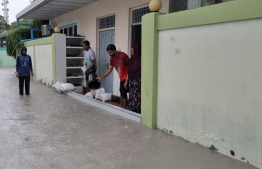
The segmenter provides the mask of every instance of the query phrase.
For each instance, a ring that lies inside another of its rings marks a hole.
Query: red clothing
[[[119,75],[120,81],[122,81],[126,79],[128,74],[128,70],[129,58],[125,53],[121,52],[119,52],[117,57],[111,57],[110,60],[110,65],[114,66]]]

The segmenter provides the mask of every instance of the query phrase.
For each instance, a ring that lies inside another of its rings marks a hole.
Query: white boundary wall
[[[213,145],[217,148],[219,152],[245,162],[249,162],[257,167],[262,168],[262,65],[262,19],[251,20],[218,24],[161,31],[159,34],[159,47],[158,102],[158,128],[196,143],[209,147]],[[231,156],[230,150],[234,150],[236,157]]]
[[[47,85],[52,85],[53,83],[53,66],[52,49],[52,44],[49,44],[45,45],[41,45],[35,46],[35,55],[36,61],[35,59],[36,65],[36,69],[37,81],[41,82]]]

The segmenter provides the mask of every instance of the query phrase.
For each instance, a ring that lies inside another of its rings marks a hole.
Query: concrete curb
[[[119,115],[128,119],[135,121],[139,123],[141,122],[141,115],[128,110],[123,109],[119,107],[106,103],[93,99],[89,99],[82,95],[74,92],[67,92],[66,94],[76,99],[89,104],[93,106],[97,107],[110,113]]]

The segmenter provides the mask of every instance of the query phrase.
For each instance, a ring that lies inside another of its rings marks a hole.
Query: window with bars
[[[181,11],[189,9],[188,8],[188,0],[169,0],[169,13],[177,12]]]
[[[63,33],[67,36],[77,36],[77,23],[73,24],[72,24],[65,26],[61,27],[61,32],[59,33]]]
[[[169,0],[169,13],[183,11],[183,10],[194,9],[204,6],[212,5],[215,4],[223,2],[220,0]]]
[[[107,17],[99,19],[99,29],[104,29],[108,28],[115,27],[115,16],[111,16]]]
[[[150,7],[146,7],[142,8],[135,10],[132,11],[132,23],[140,23],[142,20],[142,16],[146,14],[151,12],[149,8]]]

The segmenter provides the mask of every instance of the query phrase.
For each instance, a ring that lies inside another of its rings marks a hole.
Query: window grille
[[[76,36],[77,34],[77,23],[73,23],[75,24],[72,24],[61,27],[61,33],[63,33],[67,36]]]
[[[142,20],[142,16],[146,14],[151,12],[149,8],[150,7],[147,7],[143,8],[135,10],[132,11],[132,23],[140,23]]]
[[[108,28],[115,27],[115,16],[108,16],[110,17],[101,18],[99,21],[99,29],[104,29]]]
[[[169,13],[177,12],[185,10],[187,10],[188,6],[188,0],[169,0]]]

